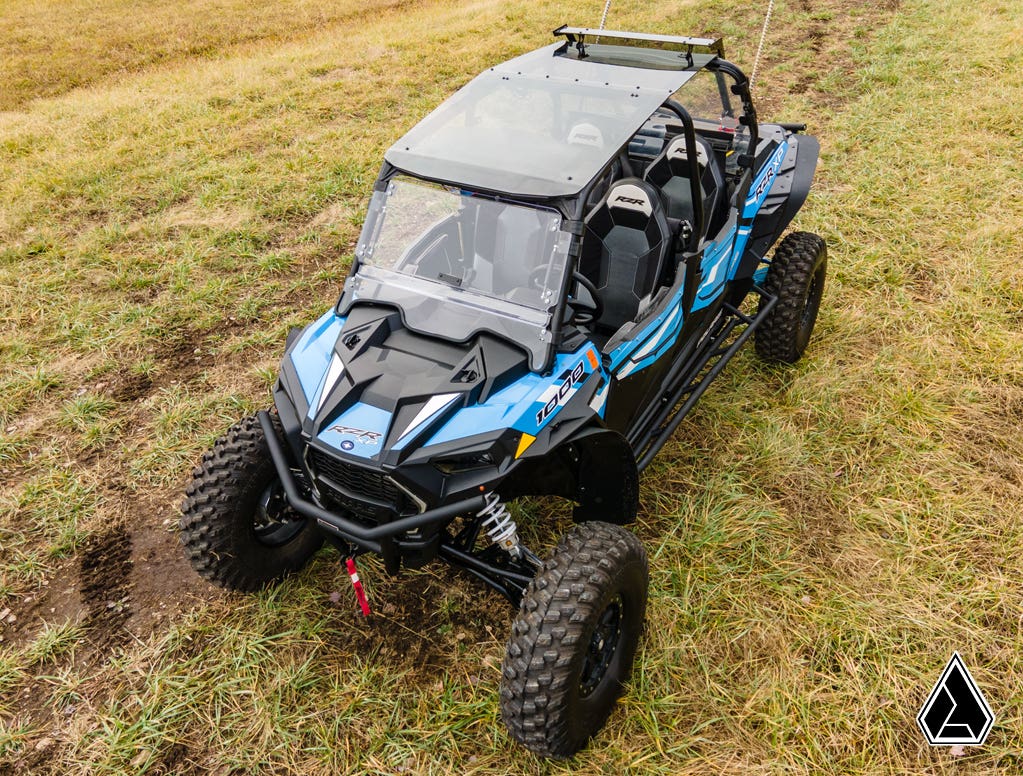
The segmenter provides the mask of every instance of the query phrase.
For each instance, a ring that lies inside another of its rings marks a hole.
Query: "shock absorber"
[[[492,541],[503,549],[515,556],[519,556],[521,547],[517,534],[517,527],[505,504],[501,500],[497,493],[491,492],[485,496],[486,504],[476,515],[483,519],[482,526]]]

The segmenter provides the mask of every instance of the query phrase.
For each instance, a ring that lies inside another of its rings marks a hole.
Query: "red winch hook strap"
[[[371,613],[367,597],[362,584],[360,580],[354,558],[348,557],[346,561],[347,570],[352,582],[355,593],[363,615],[368,617]]]

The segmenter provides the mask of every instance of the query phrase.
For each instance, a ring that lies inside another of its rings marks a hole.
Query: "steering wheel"
[[[547,274],[550,270],[550,264],[541,264],[534,268],[528,277],[527,283],[529,288],[536,289],[540,289],[544,288],[543,282]]]
[[[604,310],[604,306],[594,283],[588,278],[576,270],[572,274],[573,281],[587,291],[592,301],[588,302],[570,295],[567,300],[567,305],[573,310],[569,322],[575,325],[586,326],[591,325],[600,318]]]

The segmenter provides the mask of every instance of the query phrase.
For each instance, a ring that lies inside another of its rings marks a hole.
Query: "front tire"
[[[808,344],[815,324],[823,293],[827,268],[827,250],[824,238],[808,232],[793,232],[785,237],[775,250],[763,288],[768,294],[779,297],[777,303],[762,324],[755,332],[755,344],[758,355],[766,361],[794,363],[800,359]],[[761,299],[760,308],[766,303]]]
[[[202,577],[224,588],[249,592],[302,568],[323,542],[323,537],[315,523],[300,517],[288,507],[258,418],[249,415],[238,422],[204,454],[200,466],[195,469],[181,508],[180,537],[186,555],[194,568]]]
[[[647,556],[640,541],[624,528],[599,521],[575,525],[563,538],[525,591],[509,640],[503,665],[500,695],[501,715],[512,737],[532,751],[545,756],[565,759],[581,749],[606,722],[629,677],[644,623],[649,579]]]

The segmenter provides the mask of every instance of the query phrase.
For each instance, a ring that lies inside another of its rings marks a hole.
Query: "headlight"
[[[453,456],[436,459],[431,463],[441,472],[448,475],[457,474],[495,465],[495,460],[492,454],[488,452]]]

